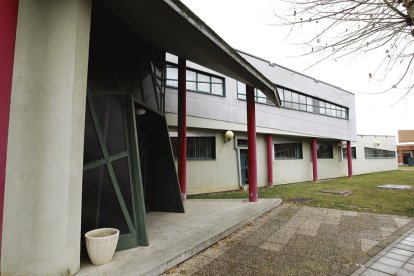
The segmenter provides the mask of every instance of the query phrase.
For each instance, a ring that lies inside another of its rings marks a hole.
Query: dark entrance
[[[163,85],[165,53],[140,40],[134,33],[99,6],[98,2],[93,3],[88,75],[88,90],[85,125],[84,166],[82,204],[82,235],[89,230],[102,227],[113,227],[120,230],[120,238],[117,250],[148,244],[145,221],[145,211],[159,211],[184,212],[164,113],[164,89]]]
[[[240,149],[240,163],[241,175],[242,185],[247,185],[248,183],[248,150],[246,149]]]

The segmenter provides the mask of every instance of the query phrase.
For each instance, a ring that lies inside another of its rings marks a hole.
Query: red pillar
[[[179,146],[178,169],[178,174],[180,185],[182,201],[186,201],[186,136],[186,59],[178,57],[178,62],[178,134]]]
[[[0,256],[1,254],[1,243],[2,239],[3,217],[4,199],[5,185],[5,179],[8,135],[10,108],[14,56],[15,43],[17,23],[18,6],[19,0],[4,0],[0,2]]]
[[[272,139],[272,134],[271,136],[270,134],[266,136],[267,148],[267,167],[268,185],[269,187],[272,186],[273,182],[273,163],[272,148],[273,144]]]
[[[316,138],[312,138],[311,143],[312,155],[313,173],[313,180],[314,182],[318,181],[318,177],[317,162],[317,143]]]
[[[347,141],[347,153],[348,169],[348,176],[351,177],[353,176],[352,163],[352,152],[351,145],[350,141]]]
[[[247,117],[248,139],[248,172],[249,194],[249,202],[256,202],[258,199],[257,176],[257,168],[256,145],[256,133],[255,110],[255,103],[254,88],[246,84],[247,113]]]

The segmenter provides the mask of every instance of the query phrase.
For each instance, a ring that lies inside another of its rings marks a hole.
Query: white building
[[[356,135],[355,95],[352,93],[246,53],[239,53],[276,85],[282,104],[282,108],[275,107],[262,92],[256,90],[257,158],[257,186],[268,186],[267,139],[268,134],[272,136],[271,157],[272,185],[309,181],[313,180],[313,165],[311,153],[311,138],[316,138],[318,146],[317,179],[324,179],[348,176],[348,168],[346,150],[346,141],[351,141],[353,164],[353,174],[358,174],[397,169],[395,157],[395,136],[378,136]],[[194,63],[187,62],[187,152],[187,193],[192,194],[234,190],[247,183],[247,173],[246,92],[244,84]],[[166,115],[173,147],[177,153],[176,139],[177,133],[177,58],[172,55],[167,55]],[[228,129],[236,134],[231,142],[224,142],[224,134]]]

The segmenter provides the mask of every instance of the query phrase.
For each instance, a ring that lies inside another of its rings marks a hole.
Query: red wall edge
[[[3,224],[3,217],[5,185],[6,162],[7,152],[8,131],[9,127],[10,105],[12,83],[14,56],[17,22],[18,6],[19,0],[1,0],[0,3],[0,257],[1,255],[1,248]]]

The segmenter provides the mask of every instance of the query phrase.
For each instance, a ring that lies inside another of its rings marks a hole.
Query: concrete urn
[[[91,262],[95,265],[102,265],[108,263],[112,260],[118,242],[119,236],[119,230],[114,228],[99,228],[85,233],[85,238],[87,251]]]

